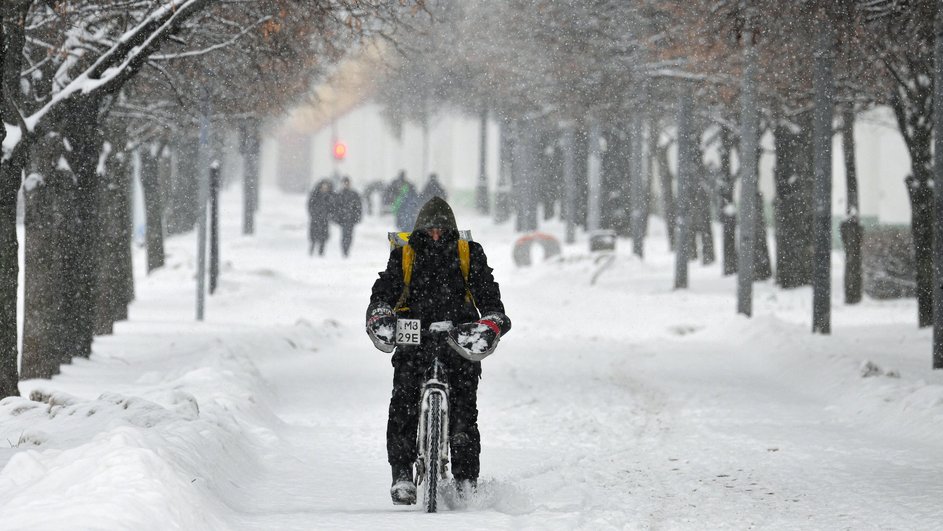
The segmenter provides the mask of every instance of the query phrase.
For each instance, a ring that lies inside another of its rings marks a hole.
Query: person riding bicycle
[[[467,281],[460,262],[459,234],[452,210],[445,200],[434,196],[420,210],[408,243],[414,252],[411,279],[407,287],[403,273],[403,247],[393,248],[386,268],[374,283],[367,313],[367,329],[374,337],[392,350],[397,317],[420,320],[423,330],[436,321],[450,321],[457,326],[449,333],[459,345],[472,351],[488,350],[512,327],[482,246],[475,242],[468,242]],[[392,359],[394,372],[387,430],[387,450],[393,478],[391,493],[394,504],[412,504],[416,502],[416,487],[411,469],[417,456],[416,442],[421,387],[425,371],[433,359],[435,345],[422,344],[418,346],[398,345]],[[451,351],[443,357],[448,371],[449,396],[451,464],[457,490],[461,496],[476,488],[479,471],[480,435],[477,423],[477,389],[481,371],[480,362],[472,362]]]

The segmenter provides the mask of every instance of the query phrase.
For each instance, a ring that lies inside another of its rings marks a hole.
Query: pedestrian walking
[[[361,196],[351,188],[350,178],[346,175],[341,181],[341,190],[335,195],[335,206],[334,210],[335,220],[341,228],[341,247],[343,256],[347,258],[353,239],[353,233],[355,225],[361,221],[362,215],[362,205]]]
[[[388,189],[388,196],[392,201],[392,205],[391,209],[394,214],[397,228],[401,231],[409,231],[412,227],[415,221],[417,212],[420,206],[419,197],[413,184],[408,181],[405,176],[405,172],[401,171]]]
[[[319,255],[323,255],[325,244],[329,236],[329,222],[332,218],[332,210],[334,206],[333,184],[327,179],[322,179],[309,195],[307,205],[309,217],[309,255],[313,255],[316,246]]]
[[[444,200],[448,199],[447,193],[438,179],[438,175],[432,172],[423,190],[421,202],[424,204],[434,197],[438,197]]]

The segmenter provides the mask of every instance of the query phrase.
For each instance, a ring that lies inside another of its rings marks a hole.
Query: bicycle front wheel
[[[429,406],[426,420],[427,448],[424,475],[424,495],[426,512],[433,513],[437,511],[437,502],[436,497],[441,461],[440,451],[441,447],[441,394],[432,392],[429,397]]]

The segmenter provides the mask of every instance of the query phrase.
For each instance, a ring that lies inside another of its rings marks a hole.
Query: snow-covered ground
[[[463,210],[457,218],[485,246],[515,328],[484,363],[479,399],[483,451],[481,491],[466,510],[427,515],[417,508],[391,506],[385,450],[385,426],[392,371],[388,356],[374,349],[362,329],[372,279],[386,264],[388,219],[369,218],[358,230],[351,259],[341,259],[336,228],[325,258],[307,256],[304,198],[264,191],[256,237],[239,235],[239,192],[224,195],[221,287],[208,301],[205,323],[194,322],[194,239],[190,235],[168,241],[168,266],[147,277],[138,256],[137,300],[113,336],[97,338],[90,360],[77,360],[53,380],[21,382],[23,397],[0,401],[0,529],[438,529],[443,528],[618,529],[938,529],[943,521],[943,375],[930,370],[930,331],[916,329],[914,301],[866,302],[854,308],[842,306],[837,274],[831,337],[810,334],[811,291],[784,292],[758,283],[753,320],[735,315],[734,278],[721,278],[719,266],[691,265],[691,290],[672,291],[672,259],[661,236],[649,239],[645,261],[632,258],[624,241],[611,265],[591,283],[599,265],[584,242],[564,248],[564,258],[518,269],[511,260],[514,232]]]

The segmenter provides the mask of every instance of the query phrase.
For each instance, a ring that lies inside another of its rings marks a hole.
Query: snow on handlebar
[[[456,342],[454,337],[449,332],[456,328],[452,321],[438,321],[429,324],[428,328],[421,329],[421,333],[422,337],[431,339],[444,336],[446,342],[450,348],[464,358],[473,362],[479,362],[494,352],[497,342],[488,350],[481,353],[474,353],[464,348]]]

